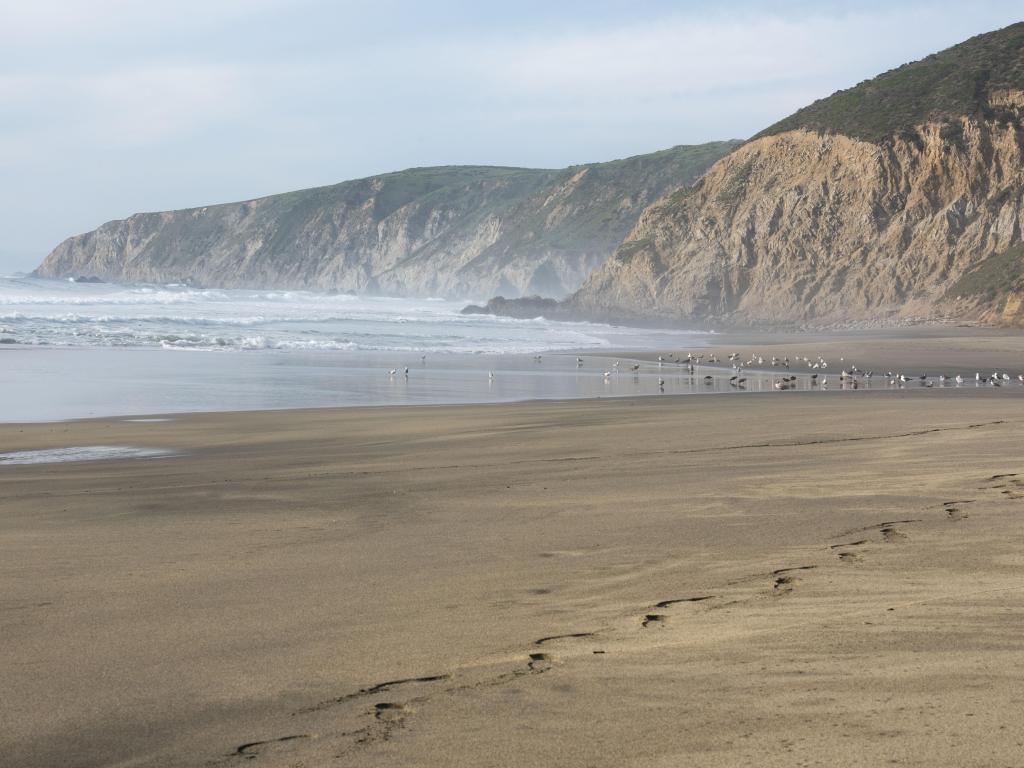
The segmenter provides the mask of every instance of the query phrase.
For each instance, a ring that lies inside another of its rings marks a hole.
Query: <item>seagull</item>
[[[955,381],[957,385],[959,385],[963,384],[964,380],[962,376],[958,374],[955,378]]]
[[[631,366],[631,370],[634,372],[638,372],[640,368],[640,364],[635,364]]]
[[[397,369],[392,369],[388,371],[388,375],[391,376],[395,376],[397,373]]]
[[[612,372],[610,371],[606,371],[603,375],[604,378],[607,379],[612,375]]]
[[[488,374],[488,376],[489,380],[493,380],[495,377],[495,375],[493,371],[489,371]]]
[[[576,359],[576,362],[578,366],[582,366],[584,361],[583,362],[583,358],[578,356]]]
[[[409,375],[409,368],[407,365],[404,369],[404,374],[407,378]]]

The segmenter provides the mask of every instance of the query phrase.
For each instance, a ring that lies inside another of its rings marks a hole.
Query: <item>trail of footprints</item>
[[[555,668],[558,658],[549,652],[532,651],[527,653],[523,664],[496,675],[479,680],[460,683],[449,673],[399,679],[375,684],[292,713],[293,716],[315,713],[353,701],[412,687],[419,692],[400,701],[386,700],[377,701],[363,714],[367,721],[364,726],[348,732],[331,734],[334,739],[349,739],[349,746],[335,757],[342,757],[347,751],[391,739],[396,731],[400,730],[415,707],[442,695],[451,695],[484,687],[503,685],[525,676],[545,673]],[[671,620],[673,611],[681,607],[705,604],[709,611],[765,597],[781,598],[792,593],[804,576],[820,566],[812,564],[777,569],[767,574],[767,586],[745,599],[726,600],[715,594],[675,597],[656,601],[638,620],[640,630],[645,632],[665,628]],[[923,521],[920,517],[883,522],[841,533],[835,539],[853,539],[828,546],[841,563],[856,563],[862,560],[864,547],[873,544],[894,544],[909,538],[903,528]],[[238,746],[226,757],[238,759],[253,759],[317,737],[311,733],[295,733],[275,738],[248,742]],[[1024,478],[1015,473],[991,475],[978,490],[997,491],[1007,499],[1024,499]],[[563,646],[599,638],[599,631],[579,631],[536,638],[532,645],[537,648],[551,643]],[[960,521],[968,517],[965,507],[977,502],[973,499],[958,499],[941,503],[941,508],[948,520]],[[730,583],[734,586],[751,581],[765,583],[765,575],[755,576]],[[606,650],[594,647],[590,652],[595,655],[604,655]],[[530,590],[530,594],[539,594],[540,590]]]

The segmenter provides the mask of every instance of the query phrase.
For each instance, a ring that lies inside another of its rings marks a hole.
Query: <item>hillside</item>
[[[623,317],[657,317],[678,322],[753,325],[961,318],[1020,323],[1021,208],[1024,197],[1024,23],[976,38],[815,103],[771,127],[720,161],[690,190],[668,194],[645,211],[624,243],[564,306],[577,314]]]
[[[606,259],[634,225],[641,211],[667,192],[692,184],[710,165],[738,144],[731,141],[683,147],[616,161],[554,170],[461,166],[413,169],[349,182],[236,203],[169,212],[137,214],[64,241],[43,261],[36,274],[46,277],[84,276],[122,282],[185,282],[218,287],[301,288],[415,296],[468,296],[536,294],[562,296],[577,288],[588,273]]]

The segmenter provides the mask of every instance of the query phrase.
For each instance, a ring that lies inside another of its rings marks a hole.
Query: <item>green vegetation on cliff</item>
[[[802,128],[827,133],[837,133],[877,143],[928,121],[942,122],[964,116],[997,120],[1006,117],[1012,108],[990,104],[989,96],[1002,90],[1024,91],[1024,21],[997,31],[977,36],[950,48],[901,67],[815,102],[759,133],[758,137]]]
[[[1004,251],[987,257],[953,284],[946,292],[947,298],[969,298],[979,300],[994,305],[1005,298],[1008,293],[1024,289],[1024,244],[1018,244]]]

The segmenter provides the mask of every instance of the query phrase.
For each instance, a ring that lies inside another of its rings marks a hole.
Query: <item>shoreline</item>
[[[939,374],[965,377],[964,388],[973,388],[975,374],[1007,373],[1011,377],[1002,393],[1020,386],[1017,376],[1024,372],[1024,333],[969,330],[952,333],[932,331],[909,335],[894,333],[711,335],[690,339],[690,347],[669,349],[589,349],[541,353],[542,364],[531,354],[481,355],[432,353],[423,366],[417,353],[244,352],[188,354],[147,348],[92,348],[48,349],[49,354],[23,354],[9,348],[0,382],[8,396],[0,407],[0,423],[32,423],[117,416],[130,417],[206,412],[477,403],[517,403],[541,400],[608,399],[733,391],[728,382],[733,373],[727,354],[741,352],[745,364],[751,355],[762,355],[764,365],[743,366],[749,389],[769,389],[785,375],[799,375],[798,388],[806,387],[809,374],[828,375],[830,387],[837,387],[842,369],[854,366],[877,375],[867,383],[871,389],[885,388],[888,370],[914,377],[928,373],[937,386]],[[680,365],[656,363],[658,356],[685,358],[686,352],[720,357],[718,365],[702,365],[691,378]],[[795,356],[827,358],[829,367],[813,370]],[[792,357],[790,368],[770,366],[771,355]],[[644,365],[635,378],[628,369],[634,361]],[[702,383],[706,374],[715,377],[710,389]],[[403,365],[411,366],[410,378],[401,373]],[[664,377],[663,392],[656,383]],[[577,354],[585,361],[576,366]]]

